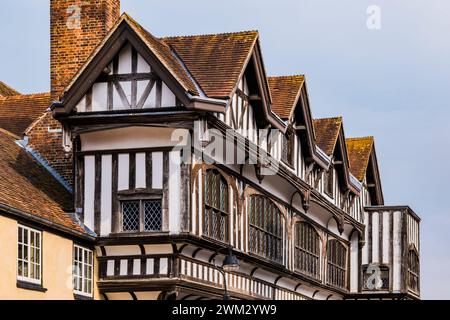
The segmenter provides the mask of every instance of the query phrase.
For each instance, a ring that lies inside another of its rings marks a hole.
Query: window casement
[[[316,279],[320,279],[320,238],[313,226],[305,222],[298,222],[295,227],[295,269],[300,272]]]
[[[283,220],[281,212],[278,208],[272,201],[265,197],[260,195],[249,196],[248,203],[250,224],[249,222],[249,243],[250,251],[255,254],[281,264],[283,261]]]
[[[128,199],[120,201],[121,215],[121,231],[126,233],[147,232],[157,232],[162,231],[163,218],[162,215],[162,199],[158,197],[159,198],[145,199]]]
[[[332,167],[330,167],[328,171],[324,172],[324,191],[329,197],[334,198],[334,168]]]
[[[293,168],[294,164],[294,149],[295,135],[292,133],[288,133],[287,135],[283,136],[282,153],[282,161],[286,164]]]
[[[42,279],[42,232],[23,226],[18,226],[18,267],[17,280],[34,284],[41,285]]]
[[[410,249],[408,253],[408,285],[409,289],[417,293],[421,292],[420,291],[420,266],[419,257],[415,249]]]
[[[229,237],[229,199],[228,184],[225,178],[220,174],[218,170],[212,169],[208,169],[205,174],[204,207],[205,206],[203,224],[203,235],[210,238],[220,241],[227,242]]]
[[[347,288],[347,250],[343,244],[337,240],[328,240],[327,253],[327,283],[333,286],[345,289]]]
[[[74,294],[89,297],[93,297],[93,251],[90,250],[74,244],[73,278]]]

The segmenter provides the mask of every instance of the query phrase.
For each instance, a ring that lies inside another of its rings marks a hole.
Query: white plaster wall
[[[118,189],[119,191],[128,190],[129,188],[129,160],[130,162],[129,154],[119,154],[118,159]]]
[[[390,213],[388,212],[383,212],[383,257],[382,262],[386,264],[390,263],[390,252],[391,248],[390,243],[391,238],[390,229]]]
[[[178,140],[172,142],[172,135],[175,129],[169,128],[147,127],[129,127],[125,128],[122,128],[89,133],[81,134],[82,147],[82,151],[116,150],[138,148],[153,148],[169,146],[175,146],[178,144]],[[187,135],[189,130],[182,130]]]
[[[394,212],[393,221],[393,291],[397,291],[401,290],[401,212]]]
[[[102,168],[101,172],[102,176],[101,181],[101,236],[107,236],[111,233],[112,199],[112,155],[106,155],[102,157]]]
[[[180,168],[181,160],[180,151],[174,151],[169,153],[169,197],[168,195],[169,203],[169,232],[172,234],[178,234],[180,231],[180,200],[181,184],[180,186],[181,175]]]
[[[86,156],[84,160],[85,164],[84,193],[85,191],[84,198],[84,223],[87,227],[93,231],[95,226],[94,213],[95,186],[95,156]]]
[[[373,212],[372,215],[372,262],[374,263],[378,263],[379,261],[379,216],[378,212]]]
[[[136,179],[135,177],[136,184],[136,188],[146,188],[146,154],[144,153],[137,153],[136,156]]]

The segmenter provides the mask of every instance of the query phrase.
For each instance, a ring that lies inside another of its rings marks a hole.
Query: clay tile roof
[[[43,94],[22,95],[18,95],[0,98],[0,127],[17,135],[21,136],[30,124],[43,114],[45,110],[49,108],[51,103],[51,98],[49,93],[41,93]]]
[[[342,117],[333,117],[335,118],[314,119],[313,121],[316,138],[316,142],[320,149],[322,149],[329,157],[333,154],[342,124]]]
[[[146,43],[152,51],[161,61],[177,79],[185,89],[195,95],[200,95],[195,84],[190,77],[188,73],[183,65],[178,59],[176,55],[166,43],[160,39],[156,38],[132,18],[128,14],[124,13],[121,18],[127,20],[130,24],[142,37]]]
[[[293,76],[288,76],[270,77],[268,78],[271,96],[272,98],[272,110],[279,116],[284,120],[288,119],[291,114],[292,110],[295,106],[301,89],[304,83],[305,79],[304,75],[295,75]]]
[[[25,150],[15,143],[15,138],[9,133],[0,128],[0,204],[46,220],[52,222],[79,232],[84,232],[83,228],[70,217],[70,215],[64,211],[70,208],[72,203],[71,196],[65,188],[57,182],[49,172],[35,161]]]
[[[348,153],[350,165],[350,171],[359,181],[363,181],[367,170],[371,153],[373,148],[374,142],[374,137],[362,137],[360,138],[354,138],[346,139],[346,142]]]
[[[0,81],[0,97],[3,97],[15,95],[19,95],[20,93],[15,90],[4,83]]]
[[[207,97],[214,98],[228,98],[230,97],[249,58],[253,48],[258,38],[258,31],[242,31],[244,32],[189,36],[168,37],[160,39],[174,49],[185,65],[190,73],[200,86]]]

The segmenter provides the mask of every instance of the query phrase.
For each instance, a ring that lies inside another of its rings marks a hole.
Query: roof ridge
[[[342,121],[343,119],[343,117],[341,116],[337,116],[333,117],[329,117],[321,118],[317,118],[313,119],[314,121],[327,120],[338,120]]]
[[[271,79],[283,79],[288,78],[303,77],[304,79],[305,75],[303,74],[293,74],[295,75],[290,75],[274,76],[269,76],[266,78]]]
[[[21,94],[20,94],[15,95],[9,96],[2,97],[5,99],[19,98],[24,97],[42,96],[49,95],[50,97],[50,92],[41,92],[39,93]]]
[[[183,35],[173,36],[167,36],[161,37],[158,39],[163,40],[169,39],[184,38],[205,37],[210,36],[222,36],[235,35],[246,34],[250,34],[255,33],[253,34],[259,35],[259,31],[257,30],[245,30],[243,31],[229,32],[204,34]]]
[[[363,136],[361,137],[356,137],[346,138],[346,140],[357,140],[370,139],[374,140],[376,138],[373,136]]]

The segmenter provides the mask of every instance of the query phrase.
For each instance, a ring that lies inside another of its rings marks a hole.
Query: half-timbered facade
[[[221,299],[226,286],[232,299],[276,299],[280,300],[396,298],[420,298],[420,256],[419,217],[407,206],[385,206],[373,138],[346,139],[342,118],[312,119],[305,76],[268,77],[264,68],[258,34],[254,31],[209,35],[156,38],[125,13],[108,30],[71,80],[53,85],[59,99],[51,105],[52,115],[60,125],[61,151],[70,161],[73,171],[73,212],[86,228],[94,234],[98,272],[96,285],[103,299]],[[239,270],[224,272],[221,267],[230,247],[239,261]],[[97,9],[117,12],[116,1],[104,1]],[[52,12],[52,26],[64,24],[68,16]],[[52,40],[60,46],[68,35],[52,33]]]

